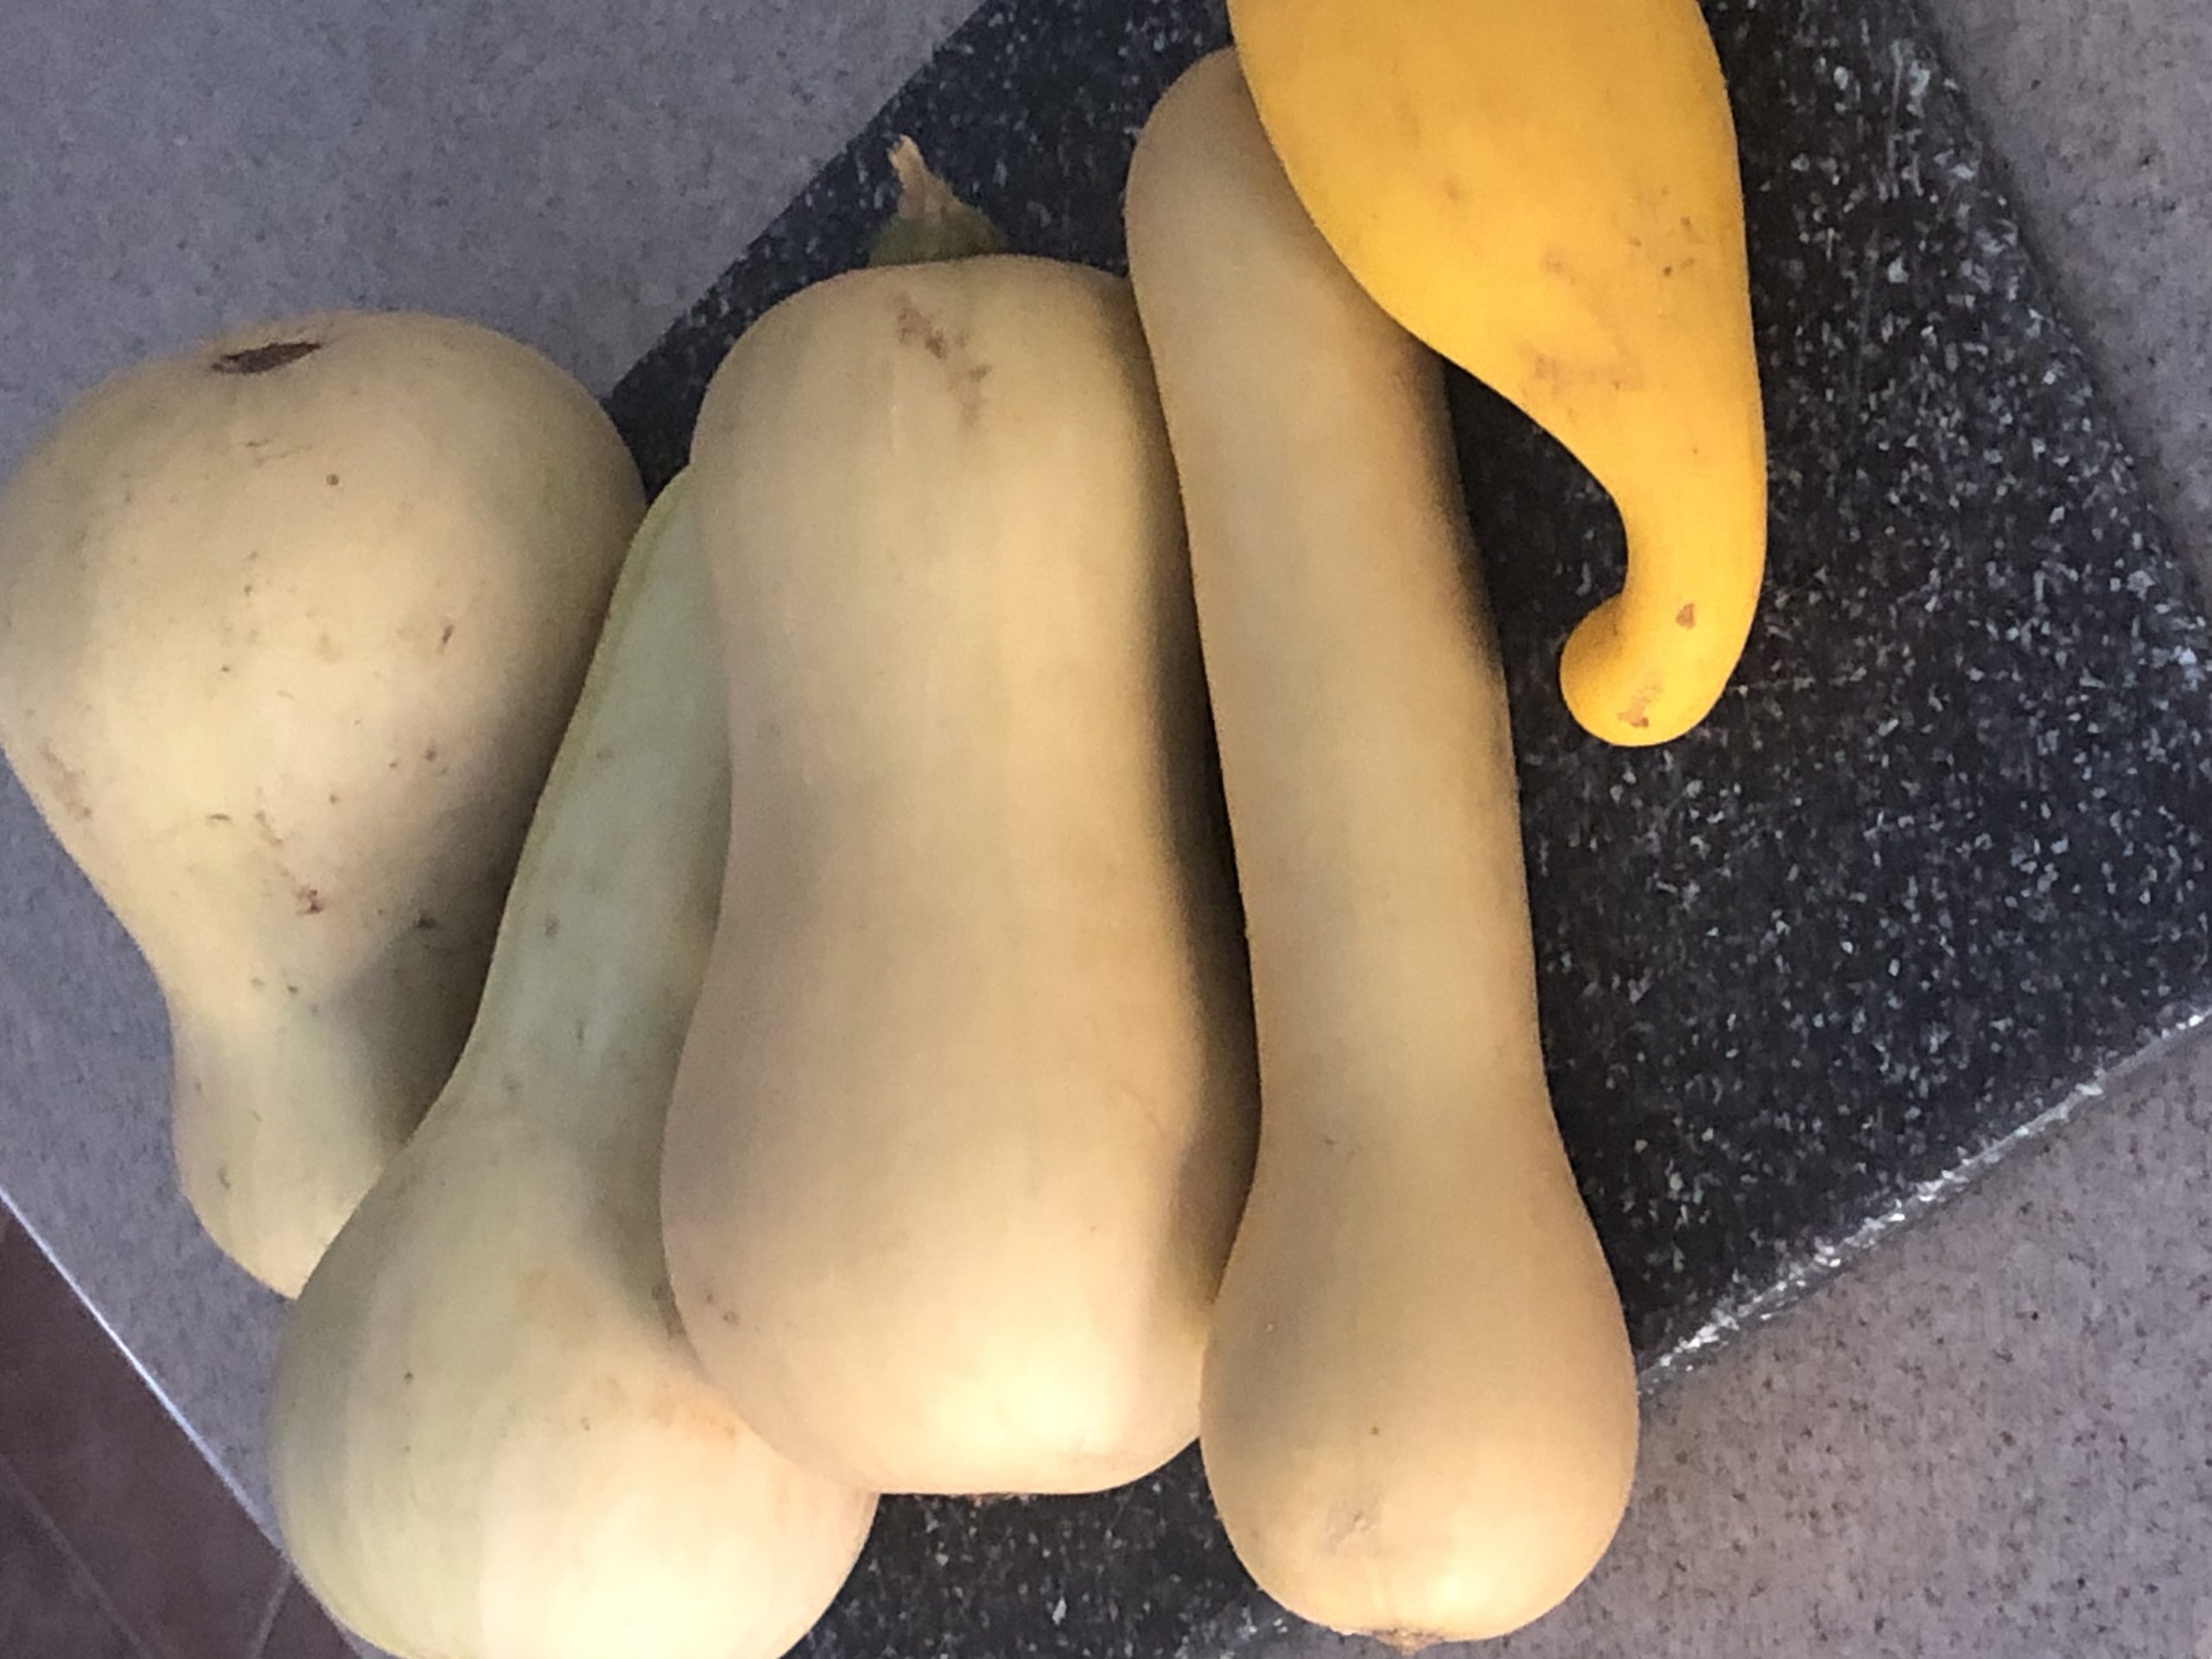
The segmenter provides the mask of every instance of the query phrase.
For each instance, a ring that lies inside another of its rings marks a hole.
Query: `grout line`
[[[288,1561],[280,1556],[276,1567],[275,1581],[268,1604],[257,1624],[256,1630],[243,1656],[243,1659],[267,1659],[267,1648],[277,1619],[293,1584],[293,1575]]]
[[[0,1488],[23,1507],[72,1569],[91,1591],[94,1600],[111,1624],[143,1659],[156,1659],[162,1651],[148,1642],[114,1603],[103,1582],[86,1563],[72,1541],[4,1457],[0,1457]]]

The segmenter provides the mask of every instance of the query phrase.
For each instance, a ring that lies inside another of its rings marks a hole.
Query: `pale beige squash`
[[[884,1491],[988,1493],[1101,1490],[1145,1474],[1191,1441],[1207,1318],[1249,1172],[1255,1084],[1232,891],[1209,824],[1205,711],[1175,486],[1144,348],[1125,283],[1065,264],[1003,255],[851,274],[806,290],[750,328],[714,378],[692,446],[699,509],[725,639],[736,801],[722,919],[669,1122],[663,1199],[671,1270],[684,1320],[709,1370],[770,1442],[810,1465]]]
[[[518,870],[474,1036],[438,1104],[336,1241],[291,1313],[284,1335],[270,1455],[283,1536],[308,1584],[344,1624],[404,1659],[765,1659],[785,1651],[817,1618],[846,1576],[868,1528],[874,1497],[798,1469],[767,1448],[713,1390],[683,1341],[663,1270],[657,1198],[660,1129],[714,924],[728,818],[728,777],[708,587],[678,482],[645,522]]]
[[[257,1277],[289,1295],[436,1093],[466,1037],[508,878],[643,499],[633,466],[606,416],[581,386],[537,353],[477,326],[421,315],[316,316],[254,329],[118,375],[77,402],[34,448],[0,496],[0,747],[56,835],[138,944],[160,985],[172,1020],[176,1148],[185,1192],[216,1242]]]
[[[1156,110],[1141,140],[1127,199],[1131,265],[1183,480],[1201,626],[1249,933],[1263,1116],[1255,1182],[1224,1281],[1205,1369],[1201,1448],[1215,1499],[1236,1548],[1264,1590],[1309,1619],[1414,1645],[1503,1633],[1555,1605],[1599,1558],[1624,1510],[1637,1446],[1637,1387],[1618,1303],[1553,1122],[1543,1072],[1507,708],[1497,656],[1465,524],[1437,362],[1364,297],[1308,222],[1268,149],[1231,55],[1195,67]]]

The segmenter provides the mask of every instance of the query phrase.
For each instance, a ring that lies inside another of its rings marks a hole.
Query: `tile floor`
[[[351,1659],[350,1651],[266,1538],[22,1227],[0,1207],[0,1656],[7,1659]]]

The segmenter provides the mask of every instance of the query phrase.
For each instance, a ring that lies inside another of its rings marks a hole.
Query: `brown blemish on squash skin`
[[[1678,626],[1685,629],[1693,629],[1696,625],[1696,605],[1693,602],[1685,604],[1677,613],[1675,620]]]
[[[1647,690],[1639,693],[1621,713],[1619,717],[1624,724],[1632,729],[1643,730],[1649,728],[1649,706],[1656,695],[1655,690]]]
[[[220,355],[209,365],[213,372],[224,374],[248,376],[273,372],[300,360],[322,348],[321,340],[277,340]]]
[[[322,914],[327,907],[324,898],[315,887],[303,883],[296,887],[295,895],[299,906],[299,914],[309,916]]]
[[[80,822],[91,822],[95,811],[84,796],[84,772],[65,762],[49,743],[41,743],[39,751],[41,760],[51,771],[56,801],[68,815]]]
[[[950,343],[943,331],[908,295],[901,294],[896,301],[897,336],[902,344],[919,344],[932,357],[941,362],[946,361],[950,350]]]
[[[902,345],[917,346],[945,368],[959,406],[963,424],[974,426],[982,416],[983,385],[990,372],[989,365],[976,360],[963,335],[950,335],[908,295],[901,292],[894,303],[897,337]]]

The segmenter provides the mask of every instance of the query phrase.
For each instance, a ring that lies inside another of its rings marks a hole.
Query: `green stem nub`
[[[1008,245],[1005,235],[982,213],[961,200],[930,168],[912,138],[902,136],[890,151],[890,160],[901,191],[894,215],[879,233],[871,249],[870,266],[881,267],[950,261],[1005,252]]]

